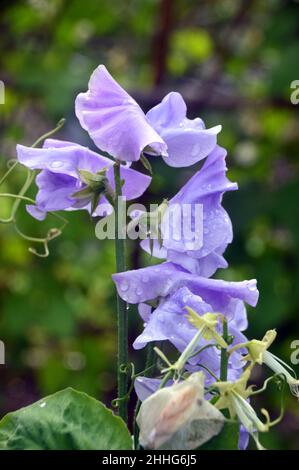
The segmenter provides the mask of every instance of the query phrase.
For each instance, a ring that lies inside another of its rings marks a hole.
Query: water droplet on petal
[[[49,165],[53,168],[61,168],[63,166],[63,162],[59,161],[54,161]]]
[[[125,105],[135,105],[135,106],[137,105],[136,101],[132,98],[127,98],[123,100],[122,104]]]
[[[209,233],[209,229],[208,228],[204,228],[203,232],[204,230],[204,234],[208,234]]]
[[[142,288],[141,287],[137,287],[136,292],[136,293],[138,296],[142,294],[143,292]]]
[[[142,282],[146,283],[146,281],[147,283],[149,279],[148,275],[143,275],[141,278]]]
[[[128,290],[129,286],[128,282],[127,281],[123,281],[120,286],[120,288],[122,292],[126,292]]]

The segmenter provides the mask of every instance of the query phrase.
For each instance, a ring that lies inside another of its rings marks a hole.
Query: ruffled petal
[[[230,181],[226,176],[226,151],[222,148],[217,146],[209,156],[202,167],[169,202],[169,206],[163,218],[161,228],[163,243],[161,248],[155,239],[153,245],[153,256],[166,259],[180,265],[190,272],[205,277],[211,277],[217,269],[228,267],[223,255],[227,245],[231,242],[233,237],[231,220],[222,205],[222,199],[225,192],[237,189],[237,184]],[[148,240],[141,241],[141,247],[149,253],[151,245]]]
[[[47,170],[55,173],[59,173],[78,178],[78,170],[86,170],[94,173],[105,167],[113,165],[113,161],[92,151],[85,147],[67,142],[65,146],[63,141],[59,147],[56,140],[56,146],[47,146],[43,148],[34,148],[21,145],[17,145],[17,152],[18,160],[24,165],[31,169]]]
[[[29,214],[34,218],[40,221],[42,221],[46,219],[47,213],[40,209],[38,206],[34,205],[26,205],[26,209]]]
[[[215,310],[225,314],[232,298],[240,299],[255,307],[258,299],[258,291],[256,285],[256,280],[252,280],[240,282],[227,282],[222,280],[212,279],[208,279],[188,273],[178,266],[172,263],[167,262],[159,265],[149,267],[115,274],[112,277],[116,285],[119,295],[126,301],[133,304],[140,303],[166,296],[172,293],[182,287],[187,287],[191,292],[204,298],[207,303],[213,303]]]
[[[44,212],[63,210],[68,208],[75,203],[75,199],[70,196],[78,189],[78,180],[67,175],[55,173],[44,169],[36,178],[36,183],[39,189],[36,199],[36,204],[39,209]]]
[[[198,118],[191,120],[187,119],[186,115],[187,107],[180,93],[172,92],[165,97],[162,102],[150,110],[147,114],[148,120],[161,136],[168,146],[168,156],[163,158],[165,162],[170,166],[177,167],[186,167],[194,164],[206,157],[214,148],[217,142],[217,135],[221,130],[221,126],[216,126],[210,129],[206,129],[202,120]]]
[[[157,155],[167,154],[167,146],[163,140],[151,126],[145,116],[143,112],[136,102],[112,77],[104,66],[100,65],[92,74],[89,82],[88,91],[77,96],[75,104],[75,111],[81,125],[89,134],[92,139],[99,148],[118,159],[126,161],[136,161],[140,158],[140,154],[146,149],[151,153]]]
[[[194,206],[201,203],[203,211],[203,236],[202,247],[197,250],[188,250],[187,254],[195,258],[201,258],[220,249],[222,254],[228,243],[232,242],[232,227],[230,219],[227,213],[221,205],[222,199],[224,192],[237,189],[237,184],[229,181],[226,176],[226,166],[225,162],[226,152],[222,147],[217,147],[208,157],[202,169],[195,174],[178,193],[169,202],[170,207],[173,205],[182,207],[185,203]],[[176,240],[171,236],[164,241],[165,248],[186,253],[186,242],[183,236],[181,240]],[[192,212],[191,224],[194,228],[195,223],[194,216],[196,212]]]
[[[166,300],[151,314],[143,331],[138,337],[133,344],[134,349],[141,349],[149,342],[167,340],[171,341],[179,350],[183,350],[187,344],[191,341],[196,332],[195,328],[186,318],[186,312],[185,307],[188,306],[193,309],[199,314],[201,314],[212,311],[212,307],[208,304],[200,297],[191,293],[188,288],[183,287],[176,292]]]

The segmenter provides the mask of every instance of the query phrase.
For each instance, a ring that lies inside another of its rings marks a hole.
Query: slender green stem
[[[127,381],[128,383],[127,373],[122,370],[122,365],[127,365],[128,361],[128,321],[127,304],[117,293],[117,307],[118,329],[118,361],[117,365],[118,383],[118,398],[120,399],[127,394]],[[115,192],[115,203],[114,207],[115,211],[115,242],[116,264],[117,272],[122,272],[126,270],[126,259],[125,248],[126,242],[125,238],[122,238],[123,227],[120,226],[123,225],[119,211],[118,203],[119,199],[122,195],[122,186],[120,174],[120,165],[117,161],[114,166]],[[119,416],[127,423],[128,416],[127,407],[127,400],[119,400]]]
[[[203,334],[205,327],[200,327],[200,328],[194,336],[192,340],[190,342],[186,347],[179,358],[176,362],[174,368],[180,372],[184,367],[186,363],[192,354],[193,354],[196,347],[199,341]]]
[[[173,375],[173,371],[168,371],[165,375],[161,381],[160,386],[159,384],[159,389],[162,389],[172,377]]]
[[[28,202],[32,204],[35,204],[35,200],[31,198],[23,196],[19,194],[3,193],[2,194],[1,192],[0,197],[10,198],[19,199],[23,201]]]
[[[228,360],[228,356],[227,349],[225,348],[221,348],[221,354],[220,373],[220,379],[221,381],[225,381],[227,380]],[[227,322],[224,318],[223,323],[223,333],[222,335],[224,340],[227,342],[228,338],[228,327]]]
[[[55,128],[49,131],[41,136],[35,141],[31,147],[34,148],[36,147],[45,140],[50,137],[57,132],[64,126],[66,119],[64,118],[62,118],[57,124]]]
[[[147,345],[147,351],[145,369],[144,376],[147,377],[153,377],[156,366],[156,355],[154,349],[154,343],[152,342]],[[133,428],[134,444],[134,448],[135,450],[139,450],[140,446],[139,445],[139,430],[136,421],[137,416],[141,405],[141,401],[138,399],[135,407],[133,421]]]
[[[8,170],[0,180],[0,187],[2,184],[19,163],[18,161],[14,161],[13,163]]]

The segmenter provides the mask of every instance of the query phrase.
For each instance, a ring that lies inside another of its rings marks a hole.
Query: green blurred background
[[[90,73],[99,63],[104,63],[115,77],[139,102],[146,111],[171,90],[181,91],[188,104],[189,117],[201,116],[209,127],[221,123],[224,127],[218,141],[228,149],[229,177],[239,183],[240,191],[226,196],[224,201],[234,224],[234,241],[227,251],[230,268],[217,274],[221,279],[238,280],[257,277],[261,295],[257,308],[249,310],[249,336],[261,337],[266,329],[277,327],[278,339],[274,349],[285,361],[290,361],[291,341],[299,338],[299,216],[298,107],[290,103],[291,81],[299,79],[298,2],[278,0],[223,0],[219,1],[169,0],[53,0],[1,1],[0,78],[6,85],[6,103],[0,106],[0,175],[5,172],[8,158],[15,158],[15,143],[30,144],[64,116],[68,121],[58,137],[92,146],[87,134],[80,128],[74,114],[74,99],[77,93],[86,89]],[[43,260],[28,252],[30,244],[19,237],[12,226],[0,225],[0,337],[6,344],[6,366],[0,366],[0,415],[30,403],[41,396],[70,385],[109,402],[115,395],[116,332],[114,290],[110,277],[114,270],[113,242],[99,242],[94,235],[94,224],[86,212],[67,214],[69,223],[62,236],[50,245],[50,256]],[[197,168],[171,169],[157,159],[154,163],[154,181],[143,202],[156,202],[175,193]],[[294,397],[286,396],[286,419],[263,440],[269,448],[299,448],[299,406]],[[18,219],[19,226],[28,234],[42,236],[47,231],[47,223],[37,223],[21,209]],[[270,387],[268,394],[257,405],[266,406],[275,417],[279,411],[279,395]],[[16,171],[0,190],[15,193],[25,177],[23,171]],[[131,267],[138,267],[148,262],[134,245],[130,247]],[[130,315],[130,335],[132,340],[143,325],[133,310]],[[9,200],[1,199],[1,216],[8,216],[11,205]],[[131,354],[141,370],[143,357]],[[257,383],[262,383],[263,371],[256,370]]]

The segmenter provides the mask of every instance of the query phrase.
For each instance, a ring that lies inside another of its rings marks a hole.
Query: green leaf
[[[75,390],[71,388],[67,388],[43,399],[29,406],[8,414],[0,422],[0,450],[125,450],[133,448],[131,437],[123,421],[101,403],[84,393]]]
[[[233,423],[227,422],[224,426],[221,432],[216,436],[200,447],[200,450],[234,450],[238,449],[239,427],[238,423]]]

